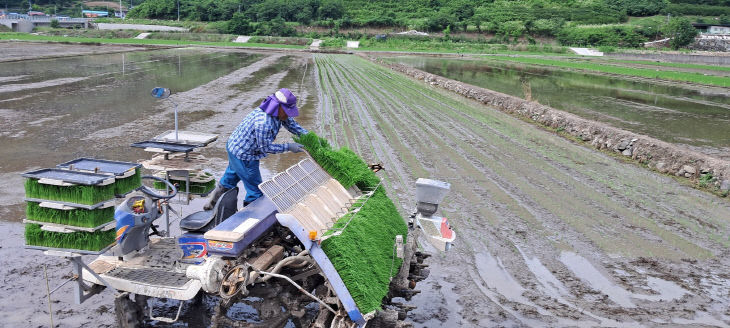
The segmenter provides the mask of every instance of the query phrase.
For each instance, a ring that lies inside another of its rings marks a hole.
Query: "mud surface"
[[[115,45],[81,46],[72,44],[50,43],[38,43],[10,41],[2,41],[0,44],[0,62],[30,60],[30,59],[49,58],[83,55],[113,53],[143,50],[149,48],[157,48],[154,46],[150,47]]]
[[[500,112],[408,78],[352,56],[316,56],[322,100],[320,133],[339,145],[351,147],[372,161],[386,163],[384,178],[391,193],[404,209],[414,208],[413,182],[420,176],[450,181],[452,189],[441,209],[457,230],[457,247],[450,253],[433,257],[430,277],[416,288],[423,291],[412,300],[420,307],[409,316],[418,327],[467,327],[518,326],[594,327],[598,326],[645,327],[682,325],[723,327],[730,325],[727,260],[729,202],[683,186],[671,179],[617,160],[569,141]]]
[[[219,175],[225,167],[224,141],[250,109],[278,87],[289,87],[300,97],[301,125],[330,139],[333,144],[350,147],[371,162],[382,162],[386,168],[381,174],[392,198],[407,215],[414,207],[414,181],[420,176],[450,181],[452,189],[439,211],[450,219],[459,239],[451,253],[431,257],[431,276],[416,287],[422,291],[411,302],[420,307],[408,317],[418,327],[650,327],[669,326],[730,327],[729,220],[730,202],[681,185],[673,180],[568,141],[504,113],[396,73],[355,56],[245,52],[256,56],[221,76],[177,92],[172,98],[180,104],[181,128],[222,134],[219,140],[203,152],[207,157],[220,159],[210,169]],[[64,140],[74,152],[3,155],[0,170],[4,188],[0,189],[0,209],[5,220],[16,221],[23,216],[19,172],[83,156],[109,157],[134,161],[150,157],[146,152],[129,151],[128,144],[152,136],[171,127],[172,104],[156,101],[146,110],[108,122],[102,113],[98,118],[73,127],[83,134]],[[0,298],[7,300],[0,308],[3,324],[15,327],[50,326],[43,267],[47,268],[51,290],[69,278],[71,269],[67,261],[22,248],[22,223],[0,222],[7,240],[0,246],[2,283]],[[113,327],[113,301],[108,291],[79,306],[74,304],[71,285],[65,285],[52,295],[54,322],[61,327]],[[31,116],[16,110],[4,110],[15,132],[0,141],[5,144],[23,143],[35,136],[52,133],[71,110],[61,108],[54,114]],[[286,154],[266,158],[262,163],[264,179],[298,161],[302,155]],[[200,308],[185,307],[182,326],[201,327]],[[175,302],[159,302],[162,312],[174,314]],[[188,207],[179,208],[184,214],[203,205],[199,198]],[[81,90],[96,90],[91,86],[70,84]],[[284,130],[279,140],[285,142],[291,137]]]

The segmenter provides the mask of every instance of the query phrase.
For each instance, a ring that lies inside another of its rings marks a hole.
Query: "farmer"
[[[239,181],[243,181],[246,192],[244,207],[263,195],[258,186],[263,181],[259,169],[259,160],[265,157],[270,153],[282,153],[288,151],[296,153],[303,151],[303,145],[296,143],[277,144],[273,143],[282,125],[289,131],[298,136],[308,133],[306,129],[302,128],[292,117],[298,116],[297,99],[288,89],[283,88],[264,99],[259,107],[247,115],[229,138],[226,146],[229,161],[227,169],[221,178],[208,203],[204,207],[205,211],[212,209],[220,196],[229,189],[235,188]]]

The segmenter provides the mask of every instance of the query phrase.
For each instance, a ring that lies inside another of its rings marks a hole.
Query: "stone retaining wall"
[[[689,46],[689,48],[694,50],[726,52],[730,51],[730,35],[704,35],[696,38],[694,43]]]
[[[589,144],[597,149],[615,152],[644,164],[656,171],[696,180],[709,174],[714,178],[707,184],[710,189],[730,190],[730,161],[719,159],[653,138],[616,128],[603,123],[587,120],[572,114],[543,105],[512,96],[449,79],[400,64],[387,63],[378,58],[366,57],[374,62],[411,77],[478,101],[507,113],[529,119],[546,126],[563,131]]]

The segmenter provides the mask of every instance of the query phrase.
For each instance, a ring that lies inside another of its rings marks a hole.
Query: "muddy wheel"
[[[123,328],[137,328],[142,327],[142,314],[138,305],[130,299],[128,293],[124,293],[115,298],[115,311],[118,327]]]

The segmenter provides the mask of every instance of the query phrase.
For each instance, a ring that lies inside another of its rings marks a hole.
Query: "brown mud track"
[[[595,150],[574,143],[497,110],[409,78],[355,56],[261,52],[265,55],[243,68],[172,97],[180,104],[181,129],[220,133],[220,139],[204,155],[220,159],[212,170],[220,174],[226,166],[224,143],[237,124],[264,97],[279,87],[290,87],[301,101],[299,122],[340,146],[350,147],[371,162],[382,162],[387,169],[381,173],[390,195],[406,216],[414,207],[414,182],[419,176],[450,181],[452,189],[440,209],[457,231],[457,245],[451,252],[430,258],[431,276],[416,287],[423,291],[410,302],[419,307],[409,317],[417,327],[581,327],[730,326],[730,297],[728,201],[682,185],[672,179],[620,161]],[[2,283],[0,298],[11,301],[0,306],[3,324],[15,327],[38,327],[50,324],[43,267],[47,265],[51,289],[71,277],[68,262],[22,248],[22,224],[3,221],[0,225],[9,241],[0,245]],[[173,107],[162,101],[156,114],[144,121],[119,122],[118,126],[100,130],[87,126],[89,137],[99,142],[75,155],[103,154],[107,149],[127,149],[128,141],[145,139],[170,126]],[[53,294],[54,322],[61,327],[113,327],[113,296],[108,290],[79,306],[74,304],[70,284]],[[6,178],[7,192],[0,192],[0,204],[5,220],[22,217],[22,198],[9,186],[23,184],[15,169],[9,171],[0,164],[0,177]],[[268,156],[262,163],[264,179],[301,159],[303,155]],[[132,152],[128,161],[150,156],[144,152]],[[183,211],[202,207],[198,199]],[[290,136],[284,131],[278,142],[286,142]],[[28,167],[48,164],[24,163]],[[195,321],[183,321],[192,327]]]
[[[420,176],[450,181],[452,190],[442,208],[458,232],[457,247],[450,253],[433,258],[430,278],[416,288],[423,292],[413,299],[419,307],[410,317],[419,326],[532,326],[661,326],[665,325],[724,326],[730,325],[728,287],[728,217],[730,202],[681,185],[673,180],[574,143],[498,111],[413,80],[354,56],[315,55],[321,99],[319,132],[337,145],[351,147],[370,161],[384,163],[386,170],[383,176],[392,196],[405,208],[413,208],[413,181]]]

